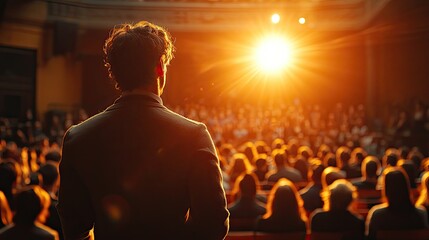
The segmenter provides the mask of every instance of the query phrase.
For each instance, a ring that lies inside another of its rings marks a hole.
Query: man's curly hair
[[[104,54],[104,61],[109,73],[109,77],[116,81],[116,87],[122,91],[131,90],[141,86],[151,85],[156,79],[156,75],[155,70],[157,65],[161,63],[163,67],[168,66],[173,57],[174,47],[171,36],[165,29],[161,27],[146,21],[142,21],[135,24],[124,24],[114,27],[107,39],[103,48]]]

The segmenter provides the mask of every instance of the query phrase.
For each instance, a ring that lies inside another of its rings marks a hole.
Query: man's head
[[[163,28],[154,24],[144,21],[134,24],[125,24],[115,27],[106,41],[103,49],[105,54],[105,66],[108,68],[109,76],[116,81],[116,87],[123,91],[130,91],[138,88],[145,87],[150,89],[154,86],[158,88],[158,94],[161,94],[165,84],[166,67],[173,58],[174,46],[170,34]]]

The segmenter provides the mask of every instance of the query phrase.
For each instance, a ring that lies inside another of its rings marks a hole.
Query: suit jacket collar
[[[109,111],[129,106],[144,105],[144,106],[155,107],[164,108],[162,101],[162,99],[158,96],[154,94],[137,94],[131,93],[129,94],[124,94],[115,100],[114,104],[108,107],[105,111]]]

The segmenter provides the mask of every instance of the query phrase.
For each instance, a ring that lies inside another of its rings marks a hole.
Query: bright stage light
[[[271,17],[271,19],[272,23],[276,24],[280,22],[280,15],[276,13],[274,13]]]
[[[292,57],[292,53],[290,44],[283,38],[279,36],[270,36],[262,41],[255,51],[255,60],[259,68],[264,72],[270,74],[276,74],[283,70],[291,61]]]
[[[300,19],[298,20],[300,24],[305,24],[306,20],[304,17],[300,17],[302,18],[298,18]]]

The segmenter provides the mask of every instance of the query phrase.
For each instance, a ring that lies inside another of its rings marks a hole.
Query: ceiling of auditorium
[[[361,29],[368,25],[391,0],[379,0],[375,1],[359,0],[272,0],[265,1],[259,0],[160,0],[144,1],[140,0],[110,0],[106,1],[98,0],[49,0],[41,1],[21,0],[12,4],[10,0],[4,16],[4,20],[32,20],[43,22],[65,21],[78,24],[82,28],[109,28],[117,23],[128,22],[136,22],[144,19],[165,26],[174,31],[217,31],[248,30],[266,24],[270,24],[270,18],[273,13],[278,13],[281,17],[280,25],[293,28],[298,27],[326,31],[333,31],[356,30]],[[306,22],[303,26],[297,22],[300,17],[306,17]]]

